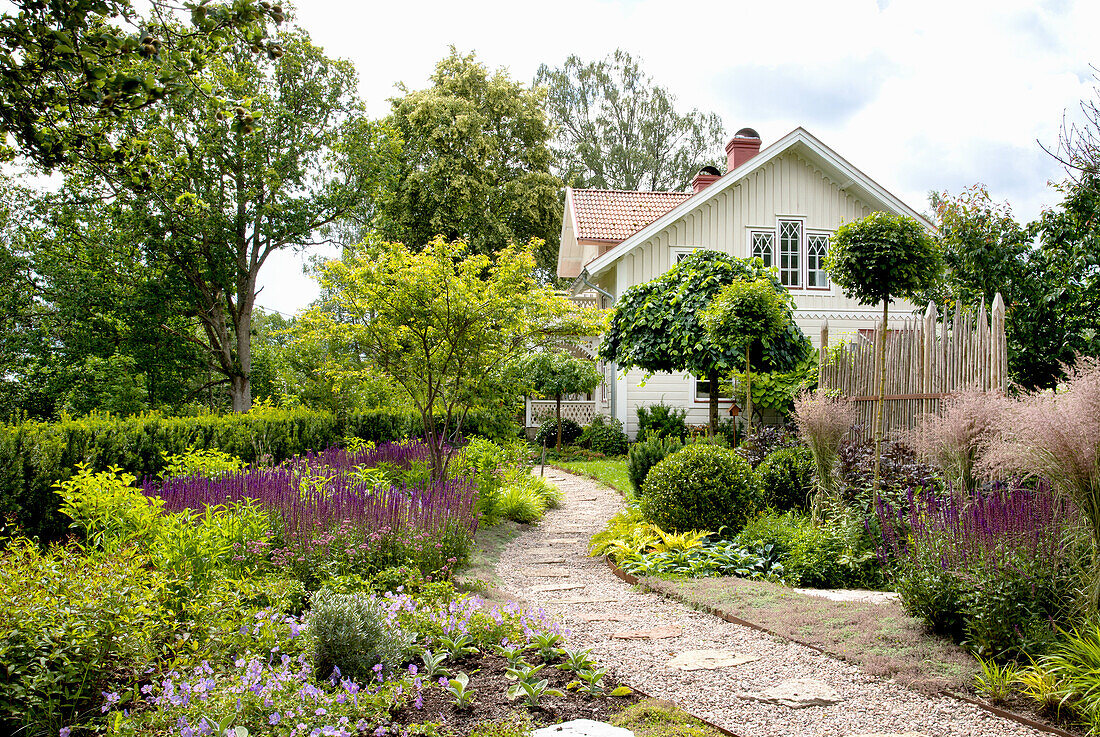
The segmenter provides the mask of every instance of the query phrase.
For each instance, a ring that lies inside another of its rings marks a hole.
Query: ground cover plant
[[[450,709],[448,729],[469,731],[478,721],[516,711],[504,685],[491,696],[485,678],[505,673],[489,653],[497,646],[525,651],[547,640],[541,654],[546,663],[559,659],[560,634],[540,616],[459,593],[447,581],[469,548],[479,520],[477,479],[453,478],[442,484],[431,480],[420,443],[377,445],[351,443],[352,448],[311,453],[272,467],[241,467],[237,460],[203,451],[173,459],[173,467],[195,472],[189,476],[147,480],[143,485],[116,469],[97,473],[85,468],[58,489],[75,536],[67,544],[41,547],[23,537],[10,541],[0,560],[0,604],[9,615],[0,628],[0,652],[8,672],[0,691],[6,728],[32,734],[78,734],[107,729],[119,734],[250,734],[367,733],[393,723],[414,731]],[[547,699],[530,716],[533,723],[547,723],[555,714],[606,717],[610,705],[564,688],[578,679],[554,676],[533,700]],[[460,455],[500,483],[528,473],[509,464],[519,451],[481,441]],[[449,673],[446,685],[417,673],[428,662]],[[423,703],[456,698],[464,703],[427,713]]]

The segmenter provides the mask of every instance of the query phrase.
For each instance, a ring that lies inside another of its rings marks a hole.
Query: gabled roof
[[[623,256],[684,215],[702,206],[755,171],[790,149],[817,166],[844,190],[853,191],[868,203],[896,213],[912,217],[931,231],[936,230],[931,222],[868,177],[800,126],[694,196],[690,196],[676,206],[626,238],[622,242],[586,264],[580,276],[589,278],[599,275]],[[582,282],[579,277],[574,286]]]
[[[692,196],[691,192],[656,192],[588,189],[572,189],[571,193],[577,240],[622,241],[637,232]]]

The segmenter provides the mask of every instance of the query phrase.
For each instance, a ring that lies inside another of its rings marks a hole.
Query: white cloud
[[[1037,140],[1054,147],[1064,111],[1074,119],[1080,99],[1093,96],[1090,63],[1100,63],[1100,3],[1069,0],[1037,3],[1032,0],[856,0],[736,3],[720,0],[702,2],[562,0],[552,4],[501,2],[356,3],[345,0],[301,0],[297,19],[330,54],[354,60],[371,115],[384,115],[399,80],[419,89],[452,43],[461,51],[475,51],[489,67],[507,67],[514,78],[529,82],[540,63],[558,65],[571,53],[593,60],[619,47],[644,58],[646,70],[685,104],[721,114],[730,133],[746,125],[758,129],[767,143],[802,124],[876,180],[922,211],[929,189],[952,190],[983,180],[998,199],[1010,199],[1019,218],[1030,218],[1059,199],[1045,183],[1063,178],[1059,166],[1040,149]],[[286,256],[265,267],[262,303],[289,312],[306,304],[315,293]]]

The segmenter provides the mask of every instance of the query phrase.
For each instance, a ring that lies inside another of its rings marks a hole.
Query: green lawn
[[[633,490],[627,472],[627,463],[625,457],[621,458],[610,458],[591,460],[560,460],[552,461],[553,465],[575,474],[590,477],[618,490],[626,496],[632,496]]]

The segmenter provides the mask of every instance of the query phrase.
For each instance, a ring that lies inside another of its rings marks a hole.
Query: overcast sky
[[[1063,115],[1077,120],[1081,99],[1096,99],[1092,64],[1100,64],[1100,1],[852,0],[709,2],[559,0],[553,3],[493,2],[358,2],[351,0],[300,0],[296,20],[329,55],[353,60],[371,116],[385,116],[396,82],[423,89],[435,65],[453,43],[461,52],[473,52],[491,68],[505,67],[513,78],[529,83],[540,63],[558,66],[572,53],[586,60],[601,58],[619,46],[643,60],[643,69],[676,95],[681,106],[719,113],[729,134],[746,125],[759,130],[765,146],[801,125],[916,210],[926,210],[929,190],[957,190],[980,181],[988,185],[995,199],[1010,201],[1018,219],[1027,220],[1060,200],[1047,183],[1065,178],[1059,166],[1039,146],[1056,147]],[[308,303],[317,291],[301,270],[302,258],[285,255],[265,266],[259,303],[290,314]]]

